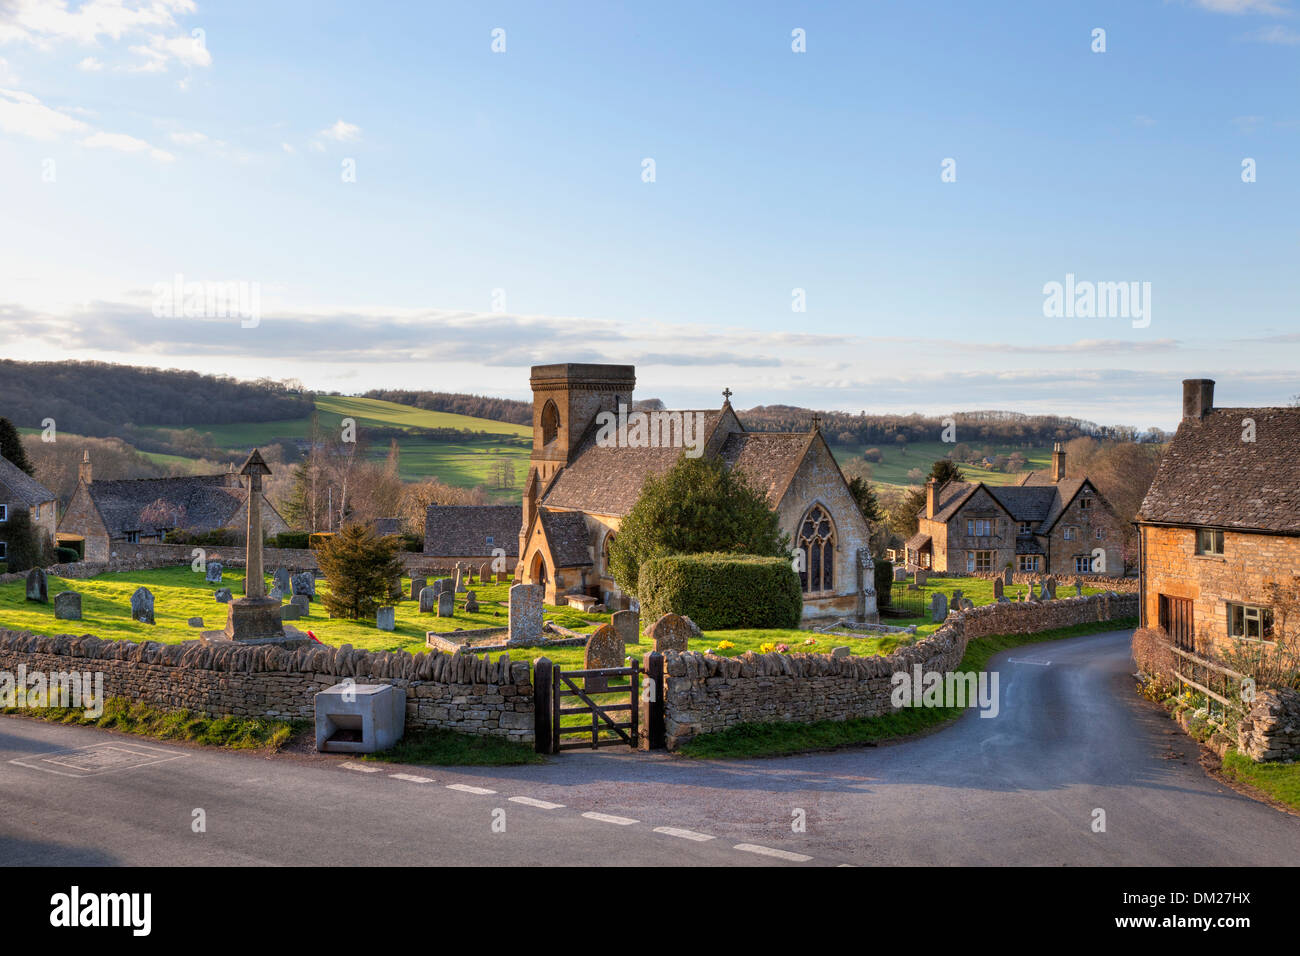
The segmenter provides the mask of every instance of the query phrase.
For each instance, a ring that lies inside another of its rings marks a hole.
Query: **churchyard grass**
[[[718,733],[701,735],[681,746],[677,751],[687,757],[711,759],[739,759],[774,756],[859,745],[866,745],[923,732],[960,717],[965,711],[960,708],[917,708],[905,709],[880,717],[835,721],[742,724]],[[1136,619],[1077,625],[1028,635],[989,636],[970,642],[957,671],[984,671],[990,658],[1000,651],[1030,644],[1135,627]]]
[[[307,729],[310,722],[227,716],[211,717],[184,710],[169,710],[115,696],[106,700],[101,716],[88,717],[83,707],[31,709],[3,708],[0,713],[31,717],[59,723],[98,727],[163,740],[178,740],[233,749],[278,750],[295,734]]]
[[[1221,772],[1228,778],[1252,787],[1300,812],[1300,761],[1256,763],[1234,750],[1229,750],[1223,758]]]

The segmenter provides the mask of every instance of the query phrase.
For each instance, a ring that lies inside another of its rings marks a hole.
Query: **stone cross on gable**
[[[812,415],[812,425],[815,430],[819,430],[821,423],[822,419],[820,415]]]
[[[722,393],[724,397],[724,402],[729,403],[730,398],[733,393],[729,388],[724,388]]]

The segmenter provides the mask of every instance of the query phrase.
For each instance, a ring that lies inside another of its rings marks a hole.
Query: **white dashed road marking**
[[[632,825],[638,823],[639,821],[629,818],[610,815],[594,812],[585,812],[581,815],[585,818],[618,825]]]
[[[686,829],[664,826],[654,828],[654,832],[679,838],[702,842],[714,839],[716,837],[709,835],[700,833]]]
[[[786,860],[793,862],[806,862],[812,860],[811,856],[753,844],[740,844],[734,846],[734,849]]]
[[[547,810],[563,808],[564,805],[545,801],[525,796],[515,796],[507,798],[512,802]]]
[[[496,794],[498,791],[462,784],[451,784],[446,788],[468,793],[482,795],[489,795]]]
[[[1039,666],[1049,666],[1051,662],[1049,660],[1033,659],[1028,659],[1008,658],[1008,663],[1012,663],[1029,664]]]
[[[344,769],[360,772],[369,773],[374,773],[381,772],[382,767],[374,767],[352,762],[339,764]]]
[[[392,778],[414,783],[421,784],[434,782],[432,778],[403,773],[389,774]]]

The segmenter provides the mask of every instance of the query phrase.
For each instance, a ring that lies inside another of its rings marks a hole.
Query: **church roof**
[[[486,556],[492,554],[494,548],[503,548],[507,557],[518,557],[518,545],[523,516],[522,505],[443,506],[430,505],[426,513],[424,554],[436,557]]]
[[[742,432],[729,434],[719,454],[730,469],[745,473],[766,494],[770,505],[776,506],[803,458],[809,442],[809,433]]]
[[[106,527],[110,538],[121,538],[129,531],[150,535],[177,527],[200,532],[214,530],[227,526],[242,506],[248,494],[234,475],[215,475],[95,481],[85,486]],[[144,520],[141,513],[160,500],[172,510],[171,521]]]
[[[667,472],[682,454],[682,447],[602,447],[596,443],[597,429],[593,426],[588,429],[578,447],[570,464],[563,468],[553,480],[541,503],[551,507],[622,517],[630,512],[646,479]],[[697,412],[706,416],[702,439],[707,440],[723,414],[717,409]]]
[[[1300,534],[1300,476],[1296,463],[1300,458],[1300,408],[1261,408],[1213,408],[1200,420],[1183,420],[1164,454],[1154,480],[1139,510],[1138,520],[1142,522],[1253,530],[1293,535]],[[1256,441],[1243,441],[1243,420],[1254,420]]]
[[[590,537],[583,514],[579,512],[541,510],[539,516],[550,550],[552,559],[557,568],[591,565]]]
[[[19,503],[31,507],[54,500],[57,496],[4,457],[0,457],[0,503],[7,504]]]

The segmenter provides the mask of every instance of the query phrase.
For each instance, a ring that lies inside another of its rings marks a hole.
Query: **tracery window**
[[[806,594],[834,590],[834,567],[835,535],[829,514],[821,505],[814,505],[808,512],[800,526],[797,546],[803,551],[804,559],[800,577],[801,588]]]

